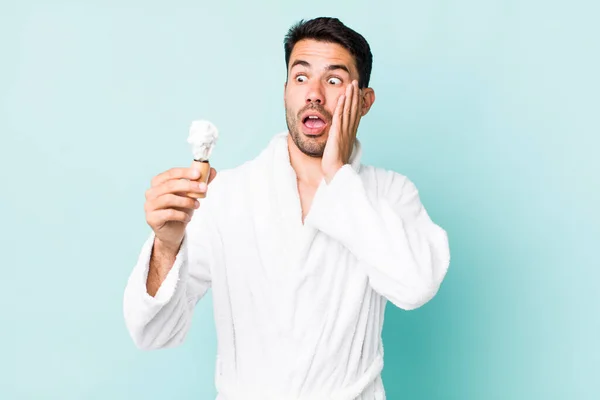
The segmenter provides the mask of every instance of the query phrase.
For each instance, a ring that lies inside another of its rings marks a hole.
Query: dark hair
[[[338,18],[320,17],[306,21],[302,20],[291,27],[285,37],[284,42],[286,70],[289,68],[289,62],[292,51],[296,43],[304,39],[311,39],[319,41],[339,44],[350,52],[354,58],[359,75],[359,88],[368,88],[372,67],[372,54],[368,43],[363,36],[345,25]]]

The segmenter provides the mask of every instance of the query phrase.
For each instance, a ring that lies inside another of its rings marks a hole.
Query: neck
[[[298,180],[302,183],[314,186],[318,186],[324,176],[322,170],[321,164],[322,158],[320,157],[310,157],[299,150],[290,135],[289,133],[287,137],[289,156],[291,165],[295,172]]]

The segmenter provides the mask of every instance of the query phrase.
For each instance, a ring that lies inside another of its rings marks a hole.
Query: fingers
[[[162,209],[151,212],[147,214],[147,221],[150,226],[155,227],[159,229],[166,223],[172,221],[186,223],[190,222],[192,217],[189,213],[171,208],[172,209]]]
[[[204,183],[199,183],[195,181],[190,181],[186,179],[175,179],[173,180],[169,180],[157,186],[152,187],[146,191],[146,199],[151,200],[155,199],[163,195],[168,193],[177,194],[193,192],[196,193],[202,193],[207,190],[200,187]]]
[[[343,112],[345,101],[345,95],[342,94],[338,99],[336,107],[334,111],[333,119],[332,121],[332,125],[330,129],[330,132],[336,132],[340,130],[338,129],[341,129],[343,117]]]
[[[151,212],[162,209],[175,208],[181,211],[187,212],[188,210],[191,212],[199,207],[199,202],[192,198],[186,196],[182,196],[174,194],[169,193],[148,201],[145,205],[145,212]]]
[[[204,194],[207,190],[207,185],[216,177],[217,172],[214,168],[210,168],[209,176],[206,184],[202,178],[199,182],[200,172],[193,168],[173,168],[156,176],[152,179],[151,186],[146,192],[146,200],[150,201],[169,193],[184,196],[190,194]]]
[[[193,180],[199,178],[200,174],[198,170],[191,168],[173,168],[161,173],[153,178],[151,184],[152,187],[160,185],[170,180],[181,179],[189,179]]]
[[[144,206],[145,209],[147,222],[152,226],[158,229],[168,222],[173,221],[188,223],[191,219],[194,212],[200,205],[199,201],[189,197],[176,195],[177,194],[168,193],[146,202]]]
[[[346,91],[345,96],[346,99],[343,110],[343,115],[341,129],[342,132],[347,132],[350,127],[351,117],[351,113],[353,101],[354,86],[355,85],[351,84],[346,87]]]
[[[351,134],[356,132],[360,118],[361,110],[362,91],[358,88],[358,81],[355,80],[346,87],[345,98],[340,126],[342,131]]]
[[[358,87],[358,82],[353,80],[353,96],[351,109],[350,114],[351,121],[349,123],[349,127],[350,131],[349,133],[353,135],[355,132],[357,127],[357,123],[359,119],[359,114],[360,90]]]

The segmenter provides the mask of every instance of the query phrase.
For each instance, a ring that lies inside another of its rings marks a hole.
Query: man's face
[[[354,80],[359,78],[353,57],[347,50],[338,44],[321,42],[313,40],[302,40],[296,43],[290,56],[288,74],[288,80],[285,86],[284,98],[287,126],[292,138],[296,145],[303,153],[312,157],[322,157],[336,104],[339,96],[345,93],[346,86]]]

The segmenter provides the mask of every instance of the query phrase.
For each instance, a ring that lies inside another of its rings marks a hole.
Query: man
[[[125,290],[124,309],[126,324],[136,345],[145,350],[178,346],[187,335],[196,303],[212,288],[218,347],[215,381],[220,400],[255,399],[386,399],[382,381],[383,353],[381,334],[386,301],[406,310],[417,309],[435,296],[449,267],[449,250],[446,232],[431,221],[419,198],[417,188],[402,174],[361,164],[362,147],[356,136],[359,122],[375,102],[374,90],[368,87],[372,60],[370,49],[364,38],[335,19],[319,18],[292,26],[284,41],[288,79],[283,88],[288,132],[276,135],[258,157],[230,170],[209,173],[210,190],[193,182],[199,175],[189,168],[174,168],[155,177],[147,194],[146,217],[153,230],[144,246]],[[184,194],[190,191],[207,192],[201,205]]]

